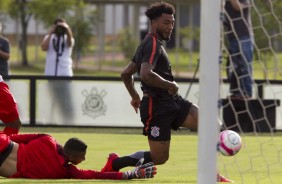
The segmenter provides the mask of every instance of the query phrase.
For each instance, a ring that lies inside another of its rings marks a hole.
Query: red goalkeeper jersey
[[[5,124],[13,121],[19,118],[19,112],[18,114],[17,104],[12,94],[11,93],[7,84],[3,82],[1,82],[1,77],[0,79],[0,98],[1,96],[0,105],[0,120],[2,120]]]
[[[17,135],[15,134],[10,136],[11,140],[19,144],[18,154],[17,169],[17,173],[12,176],[12,178],[18,178],[47,179],[61,179],[65,178],[86,179],[122,179],[122,172],[101,172],[90,170],[84,170],[80,169],[73,165],[69,163],[67,159],[64,155],[62,150],[62,146],[52,137],[48,135],[44,134],[21,134]]]

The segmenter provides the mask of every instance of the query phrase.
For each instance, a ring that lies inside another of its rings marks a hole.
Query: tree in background
[[[130,27],[124,27],[118,34],[118,43],[121,48],[121,49],[123,53],[127,59],[131,59],[131,58],[133,55],[139,40],[135,37],[133,36],[132,32],[132,28]]]
[[[71,28],[72,28],[75,40],[74,50],[73,51],[75,64],[79,62],[81,54],[87,49],[90,43],[93,33],[92,33],[96,26],[99,19],[98,19],[95,7],[91,6],[87,4],[82,0],[59,0],[61,1],[53,0],[46,1],[38,0],[34,0],[32,7],[34,13],[35,19],[41,21],[48,29],[50,26],[57,17],[63,17],[67,21]]]
[[[22,66],[29,66],[27,51],[28,42],[27,37],[27,30],[30,18],[33,16],[33,18],[41,22],[46,28],[49,28],[57,17],[63,17],[67,21],[74,31],[74,37],[76,41],[74,50],[75,58],[79,58],[79,54],[85,50],[88,46],[90,42],[92,34],[92,30],[95,25],[96,21],[96,15],[94,10],[84,11],[92,8],[86,8],[84,0],[48,0],[44,1],[40,0],[7,0],[5,1],[0,1],[0,12],[9,16],[16,21],[18,21],[21,26],[21,34],[19,42],[21,50],[22,60]],[[46,34],[47,32],[50,30],[46,30]]]
[[[21,31],[22,31],[19,42],[19,47],[21,51],[22,59],[22,65],[24,66],[28,66],[27,46],[27,29],[29,21],[32,15],[31,10],[30,12],[29,2],[26,0],[9,0],[11,1],[6,1],[8,6],[8,8],[3,10],[7,13],[8,13],[11,18],[20,23]]]
[[[179,32],[182,39],[182,48],[183,46],[185,50],[186,49],[193,51],[191,52],[198,51],[199,51],[200,32],[200,28],[199,27],[195,27],[185,26],[187,27],[180,28]]]
[[[89,45],[90,45],[92,36],[93,36],[93,31],[97,30],[96,29],[96,25],[99,23],[97,22],[102,20],[98,18],[98,16],[97,11],[95,7],[85,4],[83,0],[78,0],[76,1],[75,10],[75,14],[69,21],[69,22],[72,27],[73,32],[75,40],[75,44],[73,54],[74,52],[74,61],[77,65],[81,58],[82,54],[87,50]]]

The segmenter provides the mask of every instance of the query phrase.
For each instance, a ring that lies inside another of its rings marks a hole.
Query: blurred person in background
[[[74,44],[74,40],[72,31],[70,27],[66,22],[65,20],[61,18],[57,18],[49,31],[49,32],[44,38],[41,44],[41,46],[42,50],[47,52],[46,54],[45,75],[48,76],[73,76],[72,63],[73,63],[71,55],[72,55],[72,51]]]
[[[85,170],[75,167],[86,159],[87,145],[81,140],[77,138],[71,138],[67,140],[63,147],[52,136],[45,134],[20,134],[8,136],[0,131],[0,176],[11,178],[49,179],[101,179],[124,180],[144,178],[153,178],[156,173],[156,167],[151,163],[138,166],[133,169],[126,172],[101,172],[93,170]]]
[[[10,43],[8,39],[9,38],[4,37],[3,33],[2,35],[3,27],[3,26],[1,22],[0,23],[0,75],[2,75],[4,77],[9,75],[9,66],[10,50]]]
[[[72,62],[73,64],[72,56],[72,52],[74,45],[75,40],[74,40],[72,31],[70,27],[67,23],[63,18],[56,18],[48,33],[44,38],[41,44],[42,51],[46,51],[45,76],[63,76],[72,77],[73,75]],[[49,85],[51,94],[53,101],[51,101],[51,113],[50,117],[54,118],[54,112],[57,106],[61,113],[63,120],[63,122],[68,123],[73,121],[73,117],[74,113],[72,100],[71,93],[71,84],[70,80],[55,80],[53,81],[49,81]],[[55,121],[54,119],[49,121]]]
[[[252,74],[253,48],[253,34],[251,21],[250,8],[250,4],[249,0],[226,0],[225,5],[225,19],[224,23],[225,33],[227,39],[228,49],[228,60],[227,65],[229,69],[227,74],[230,82],[230,91],[232,99],[241,99],[239,100],[247,99],[252,97],[252,82],[253,84]]]

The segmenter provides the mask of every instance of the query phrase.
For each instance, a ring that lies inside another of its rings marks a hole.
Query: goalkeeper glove
[[[145,163],[147,164],[142,165],[144,159],[140,159],[139,164],[140,162],[140,165],[135,167],[134,169],[129,171],[125,172],[125,176],[126,175],[128,179],[143,178],[153,178],[154,176],[157,172],[156,173],[157,168],[154,166],[153,162]]]

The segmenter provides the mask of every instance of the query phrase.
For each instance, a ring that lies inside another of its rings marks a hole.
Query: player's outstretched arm
[[[102,172],[91,170],[86,170],[80,169],[75,166],[71,164],[68,165],[67,170],[67,178],[82,179],[98,179],[117,180],[125,180],[147,178],[153,178],[156,173],[156,168],[152,162],[144,165],[138,166],[134,168],[135,169],[125,172],[113,172],[115,171],[109,172]]]

